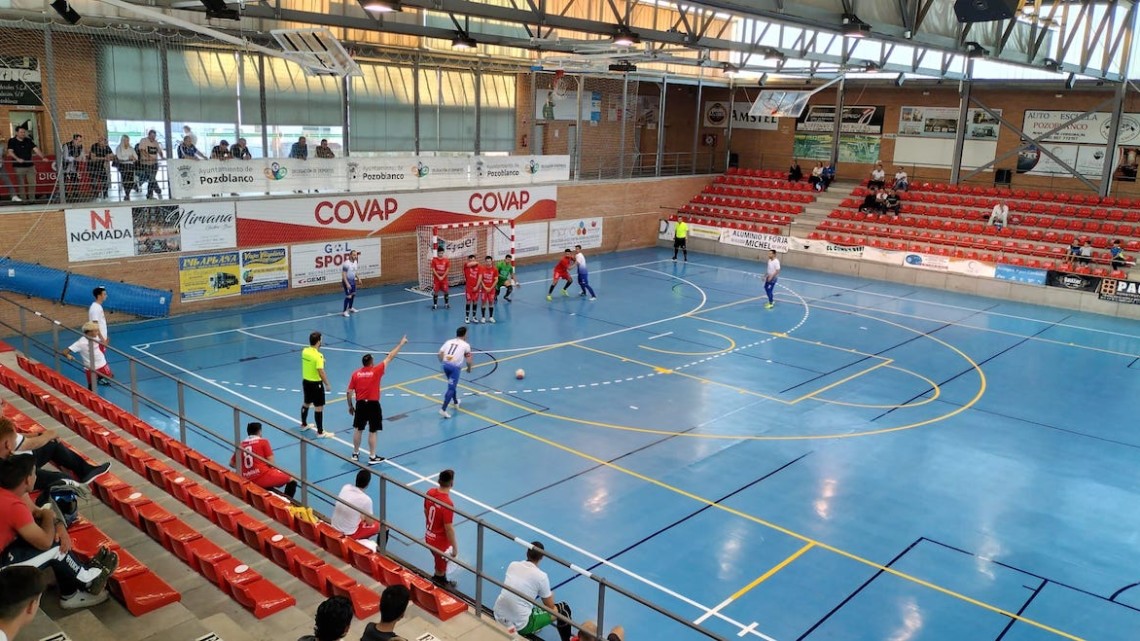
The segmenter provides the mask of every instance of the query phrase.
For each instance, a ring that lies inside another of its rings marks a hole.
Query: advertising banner
[[[130,257],[135,255],[135,245],[133,223],[130,208],[65,209],[65,224],[69,262],[77,262]]]
[[[42,80],[39,59],[28,56],[15,57],[11,56],[0,56],[0,105],[9,106],[42,106]],[[14,124],[20,124],[17,120]]]
[[[514,258],[522,258],[546,255],[548,251],[548,223],[544,222],[532,223],[515,225],[515,249]],[[495,232],[493,236],[493,254],[496,258],[501,257],[510,252],[510,239],[503,234]]]
[[[202,255],[184,256],[179,259],[179,276],[180,298],[182,302],[201,301],[240,295],[242,289],[240,285],[241,267],[238,252],[224,252]]]
[[[1041,175],[1069,175],[1070,171],[1043,152],[1041,148],[1046,148],[1052,154],[1084,176],[1095,177],[1100,176],[1103,171],[1104,156],[1106,152],[1106,146],[1064,144],[1050,144],[1039,146],[1034,144],[1018,152],[1016,170],[1018,174]]]
[[[285,289],[289,286],[289,268],[288,251],[286,247],[272,247],[241,251],[241,279],[240,286],[242,295]]]
[[[995,269],[995,279],[1004,280],[1036,285],[1046,285],[1047,274],[1046,270],[1003,264],[998,264]]]
[[[295,288],[328,284],[341,282],[342,267],[352,249],[360,252],[358,275],[364,279],[379,277],[381,273],[381,242],[378,238],[322,243],[313,243],[292,245],[290,249],[290,262],[291,286]]]
[[[881,135],[885,112],[885,106],[844,106],[842,114],[841,133]],[[807,132],[830,133],[834,132],[835,112],[835,105],[811,105],[796,121],[796,132]]]
[[[841,135],[839,147],[839,162],[844,163],[851,163],[872,164],[880,159],[881,137],[872,135]],[[794,135],[793,148],[793,155],[797,158],[803,160],[829,160],[831,155],[832,136],[828,134],[810,134],[798,133]]]
[[[567,74],[561,78],[553,89],[538,90],[535,105],[535,119],[541,121],[574,120],[580,116],[581,120],[589,122],[601,122],[602,93],[597,91],[584,91],[580,112],[578,106],[579,99],[577,85],[581,80]]]
[[[733,129],[766,130],[778,130],[779,118],[768,115],[751,115],[752,103],[746,102],[740,102],[730,103],[726,101],[705,101],[703,112],[703,127],[728,127],[730,121]]]
[[[538,155],[457,157],[399,156],[375,158],[347,158],[299,160],[287,158],[263,158],[248,160],[201,160],[181,159],[169,161],[172,191],[177,198],[215,198],[230,194],[262,194],[269,193],[399,191],[483,185],[526,185],[569,180],[570,156]]]
[[[283,200],[240,201],[237,205],[237,238],[239,247],[255,247],[274,242],[297,243],[414,231],[418,225],[468,222],[489,219],[513,219],[520,222],[555,218],[557,190],[553,185],[526,187],[490,187],[482,189],[433,192],[412,192],[385,194],[345,194]]]
[[[1076,122],[1042,139],[1042,143],[1067,143],[1104,146],[1107,142],[1112,118],[1111,112],[1097,112],[1078,120],[1083,112],[1077,111],[1025,110],[1022,128],[1028,138],[1037,138],[1053,129],[1071,121]],[[1118,131],[1118,144],[1128,144],[1140,138],[1140,114],[1127,113],[1122,116],[1121,125]]]
[[[1116,279],[1104,279],[1101,284],[1098,290],[1098,298],[1102,300],[1119,303],[1132,304],[1140,304],[1140,282],[1115,280]]]
[[[905,253],[902,264],[907,267],[939,271],[949,271],[950,263],[950,257],[918,253]]]
[[[925,107],[903,106],[900,111],[900,117],[897,136],[955,139],[957,130],[959,107]],[[999,121],[981,109],[969,109],[967,114],[966,129],[966,140],[997,140],[1001,126]],[[1000,116],[1002,110],[993,110]]]
[[[572,249],[576,245],[581,245],[583,249],[597,248],[601,246],[602,242],[603,218],[587,218],[578,220],[550,221],[549,226],[549,240],[548,245],[550,253],[557,253],[567,249]]]
[[[444,238],[440,237],[436,240],[442,241],[445,257],[454,260],[464,261],[468,255],[475,253],[478,246],[478,239],[479,233],[473,230],[457,238]],[[483,256],[475,256],[481,261]]]
[[[845,258],[857,259],[861,258],[864,250],[864,246],[852,246],[836,245],[824,240],[805,239],[793,237],[789,237],[789,247],[794,250]]]
[[[789,240],[787,236],[776,235],[736,229],[721,229],[719,241],[724,244],[754,248],[760,250],[775,250],[782,253],[789,251]]]
[[[1078,291],[1094,292],[1099,290],[1102,278],[1092,276],[1051,270],[1047,272],[1046,283],[1049,286]]]

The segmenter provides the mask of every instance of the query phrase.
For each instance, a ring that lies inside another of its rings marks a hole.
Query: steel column
[[[839,79],[836,90],[837,91],[836,100],[835,114],[833,126],[833,138],[831,148],[830,161],[838,165],[839,149],[842,127],[845,92],[845,77]]]
[[[971,90],[971,81],[973,69],[973,60],[968,60],[966,64],[965,77],[959,84],[959,90],[960,102],[953,154],[951,161],[951,169],[950,184],[958,184],[964,150]]]

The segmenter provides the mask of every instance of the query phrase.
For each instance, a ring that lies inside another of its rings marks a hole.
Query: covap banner
[[[519,222],[555,218],[557,187],[552,186],[504,187],[469,190],[380,194],[345,194],[283,200],[240,201],[237,205],[237,247],[254,247],[276,242],[292,243],[342,239],[413,231],[420,225],[468,222],[489,219],[513,219]]]
[[[351,250],[360,252],[358,275],[364,279],[379,277],[381,273],[381,242],[379,238],[335,242],[292,245],[291,250],[291,287],[304,287],[342,282],[342,268]]]

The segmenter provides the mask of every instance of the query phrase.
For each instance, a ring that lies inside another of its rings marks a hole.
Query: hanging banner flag
[[[844,106],[842,114],[841,133],[847,133],[881,135],[885,112],[885,106]],[[796,128],[797,132],[813,132],[830,133],[834,131],[835,115],[835,105],[812,105],[797,119]]]

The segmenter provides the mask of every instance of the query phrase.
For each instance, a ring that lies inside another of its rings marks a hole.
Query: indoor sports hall
[[[0,11],[0,401],[0,641],[539,640],[1128,641],[1140,630],[1134,423],[1140,320],[1140,102],[1137,95],[1136,4],[1126,0],[674,0],[10,1]],[[360,404],[366,356],[383,363],[376,448],[353,422],[372,405]],[[54,553],[55,586],[13,582],[20,553]],[[33,451],[40,485],[21,471]],[[454,543],[441,524],[453,512]]]

